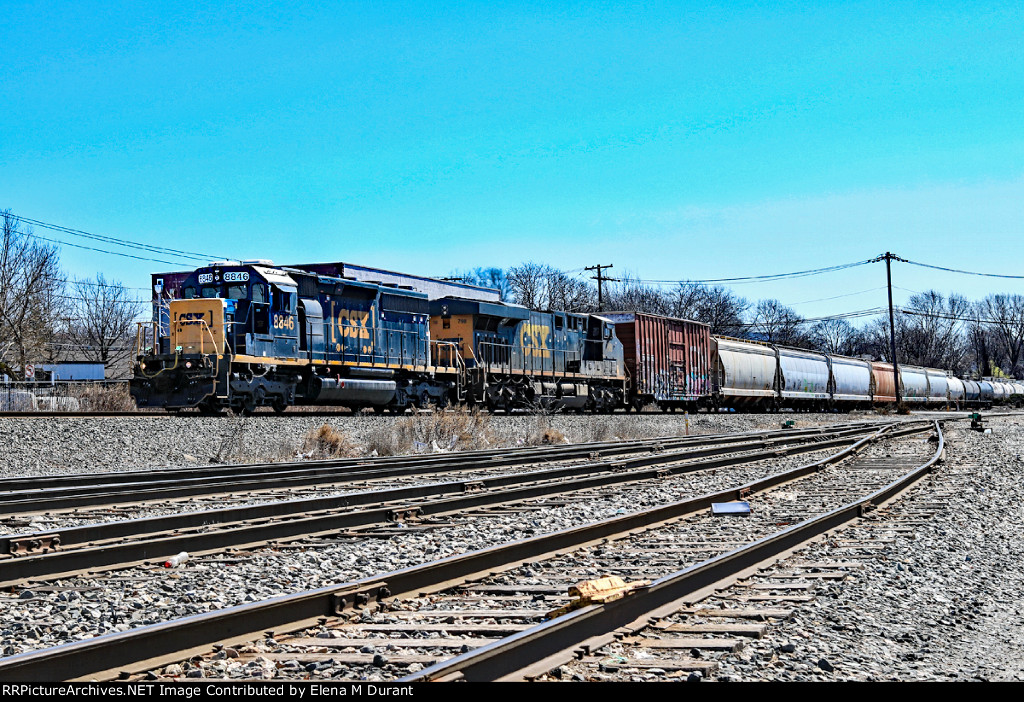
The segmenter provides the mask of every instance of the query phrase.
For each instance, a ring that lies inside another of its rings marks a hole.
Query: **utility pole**
[[[899,384],[899,376],[898,363],[896,353],[894,318],[894,312],[892,298],[891,265],[892,260],[906,262],[906,260],[888,252],[874,260],[885,260],[886,264],[890,328],[890,344],[894,378],[895,393],[896,405],[899,406],[901,402],[901,394]]]
[[[602,283],[603,281],[614,282],[619,282],[619,279],[610,278],[606,276],[602,276],[602,270],[612,268],[614,264],[610,264],[606,265],[597,265],[585,268],[584,270],[589,270],[596,271],[596,276],[592,276],[591,279],[597,280],[598,286],[598,312],[602,311],[603,307],[603,298]]]

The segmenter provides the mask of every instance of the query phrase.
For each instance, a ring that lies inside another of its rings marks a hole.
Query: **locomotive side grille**
[[[426,299],[383,293],[381,295],[381,308],[386,311],[401,312],[426,315],[429,314],[429,301]]]

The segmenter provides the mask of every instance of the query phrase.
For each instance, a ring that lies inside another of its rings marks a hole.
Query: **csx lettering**
[[[342,337],[349,338],[370,339],[370,334],[367,328],[370,318],[370,313],[366,311],[351,310],[341,309],[337,315],[337,323]]]
[[[533,355],[545,358],[550,357],[551,353],[547,348],[547,338],[550,333],[550,327],[546,325],[527,323],[522,324],[520,331],[520,341],[526,355]]]
[[[178,324],[182,326],[196,325],[200,325],[203,323],[204,313],[200,312],[188,312],[179,314],[178,319]]]

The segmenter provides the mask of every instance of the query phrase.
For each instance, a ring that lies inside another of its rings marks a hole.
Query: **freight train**
[[[595,315],[536,311],[505,303],[447,297],[431,300],[422,292],[292,268],[279,268],[265,262],[220,262],[191,272],[180,286],[181,299],[168,301],[166,333],[161,327],[162,310],[150,329],[140,329],[130,390],[138,406],[217,413],[225,409],[251,413],[266,405],[281,413],[290,405],[334,405],[394,412],[464,402],[503,412],[531,406],[608,412],[623,405],[627,384],[621,346],[612,321]]]
[[[259,261],[215,263],[182,276],[180,298],[167,302],[165,330],[161,308],[151,328],[140,329],[130,390],[138,406],[217,413],[226,409],[250,413],[265,405],[281,413],[290,405],[336,405],[384,412],[467,403],[497,412],[536,408],[602,412],[656,405],[665,411],[727,408],[738,411],[841,410],[895,403],[896,393],[891,364],[709,334],[707,324],[636,312],[610,312],[599,315],[535,310],[494,300],[434,296],[400,287]],[[900,397],[907,405],[925,407],[983,406],[1024,401],[1024,383],[962,380],[942,370],[900,365]]]
[[[801,411],[849,410],[896,404],[893,365],[886,363],[761,342],[711,335],[706,324],[636,312],[610,312],[605,315],[616,321],[618,335],[625,344],[626,369],[630,377],[627,409],[653,404],[665,411],[706,409],[730,409],[736,411],[776,411],[785,408]],[[900,400],[911,407],[959,408],[1024,403],[1024,384],[1014,381],[962,380],[943,370],[900,364]]]

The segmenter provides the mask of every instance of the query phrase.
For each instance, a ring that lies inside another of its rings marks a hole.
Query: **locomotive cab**
[[[182,285],[182,299],[167,303],[167,330],[155,327],[153,348],[144,349],[141,333],[131,389],[139,407],[153,406],[174,409],[193,407],[213,411],[225,406],[252,411],[261,404],[269,404],[281,410],[294,400],[297,374],[287,369],[298,362],[300,329],[296,284],[284,271],[262,266],[221,263],[195,271]]]
[[[225,301],[225,335],[230,353],[263,358],[295,358],[299,348],[299,333],[298,306],[295,282],[285,272],[264,267],[248,266],[235,270],[215,266],[209,269],[201,269],[182,287],[184,300],[221,299]],[[178,303],[171,302],[172,308]]]

